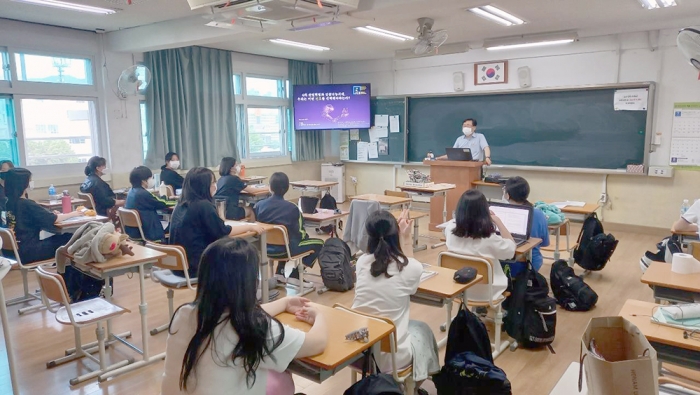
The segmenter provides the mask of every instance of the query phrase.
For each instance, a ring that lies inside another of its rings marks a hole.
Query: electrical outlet
[[[607,195],[604,191],[603,193],[601,193],[599,201],[601,203],[606,203],[607,201]]]
[[[353,176],[350,177],[352,183],[355,184],[357,184],[357,177]]]
[[[673,175],[673,169],[672,167],[662,166],[650,166],[649,169],[648,174],[649,176],[660,177],[672,177]]]

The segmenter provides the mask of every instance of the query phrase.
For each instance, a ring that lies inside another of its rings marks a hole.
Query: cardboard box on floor
[[[589,395],[654,395],[659,393],[657,354],[646,338],[635,325],[621,317],[597,317],[591,319],[581,339],[581,363],[585,368],[586,381]],[[591,339],[595,339],[597,350],[604,360],[593,355],[589,349]],[[579,379],[579,388],[581,387],[582,379],[580,372]]]

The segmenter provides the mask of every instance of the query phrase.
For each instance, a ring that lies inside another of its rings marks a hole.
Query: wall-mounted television
[[[294,124],[296,130],[321,130],[344,129],[366,129],[371,127],[370,102],[371,93],[370,84],[324,84],[320,85],[297,85],[293,86]]]

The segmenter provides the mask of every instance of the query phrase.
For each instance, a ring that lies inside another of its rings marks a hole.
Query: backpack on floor
[[[372,355],[369,350],[364,352],[364,359],[362,375],[362,379],[357,382],[347,389],[343,394],[346,395],[403,395],[400,386],[394,380],[391,374],[382,374],[377,364],[373,353]],[[370,361],[375,364],[377,374],[367,374],[370,370]]]
[[[437,395],[511,395],[511,385],[504,371],[496,366],[491,362],[480,357],[471,352],[467,351],[456,355],[444,365],[439,373],[433,375],[432,380],[437,390]]]
[[[100,296],[102,289],[105,284],[105,280],[99,280],[75,268],[71,265],[66,265],[65,271],[62,275],[68,291],[70,302],[75,303],[86,300],[95,298]],[[110,286],[113,286],[113,279],[110,279]],[[114,293],[113,288],[111,293]]]
[[[319,204],[319,208],[324,209],[338,210],[336,200],[330,193],[326,193],[321,199]],[[339,229],[334,229],[334,225],[328,225],[319,228],[323,233],[332,235],[335,231],[337,237],[337,230]],[[339,221],[338,227],[341,231],[343,227],[342,221]]]
[[[558,304],[567,310],[572,311],[588,311],[594,307],[598,299],[596,292],[579,277],[575,273],[565,260],[558,260],[552,266],[550,274],[550,281],[553,294]]]
[[[556,299],[549,296],[549,288],[546,278],[533,269],[528,262],[528,267],[516,277],[513,283],[513,291],[507,301],[507,314],[504,319],[504,327],[507,333],[524,348],[535,348],[547,346],[553,354],[554,352],[550,344],[554,341],[556,325]]]
[[[657,251],[656,253],[648,251],[640,258],[640,267],[643,274],[653,261],[672,263],[673,254],[678,253],[682,253],[682,247],[680,242],[678,236],[674,235],[675,236],[666,237],[657,244]]]
[[[354,287],[354,270],[351,264],[352,256],[349,246],[341,239],[332,237],[325,242],[318,255],[318,261],[320,266],[321,276],[325,287],[332,291],[343,292],[350,290]]]
[[[618,242],[612,234],[605,235],[602,224],[598,219],[596,214],[592,212],[585,220],[580,234],[578,240],[578,245],[573,253],[575,261],[578,265],[587,270],[596,271],[602,270],[605,266],[614,252]]]
[[[312,214],[316,213],[316,208],[319,202],[319,198],[310,196],[301,196],[299,199],[299,206],[303,214]]]
[[[488,332],[483,322],[462,303],[456,316],[449,327],[445,357],[445,365],[458,354],[469,351],[486,360],[493,363],[492,351]]]

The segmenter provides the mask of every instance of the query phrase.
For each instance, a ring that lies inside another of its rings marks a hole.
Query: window
[[[241,83],[241,75],[239,74],[234,74],[233,76],[233,80],[234,94],[238,96],[242,94]]]
[[[93,146],[93,137],[96,133],[95,104],[90,100],[40,99],[20,99],[20,106],[22,114],[23,135],[25,146],[26,162],[27,166],[79,163],[87,161],[95,152]]]
[[[4,49],[0,49],[0,81],[3,80],[10,80],[10,68],[8,55],[6,50]]]
[[[59,57],[29,54],[25,53],[15,53],[15,66],[17,69],[17,78],[21,81],[71,84],[84,85],[92,85],[92,64],[90,59]]]
[[[277,98],[286,98],[285,87],[285,80],[281,79],[262,78],[254,77],[246,77],[246,94],[249,96],[272,97]]]
[[[142,100],[140,103],[141,130],[142,136],[142,141],[143,157],[145,161],[148,150],[148,142],[149,136],[148,125],[146,115],[146,102]]]
[[[271,153],[282,153],[282,141],[281,137],[283,132],[282,109],[278,108],[268,108],[247,106],[248,139],[249,153],[253,155],[258,154]]]

